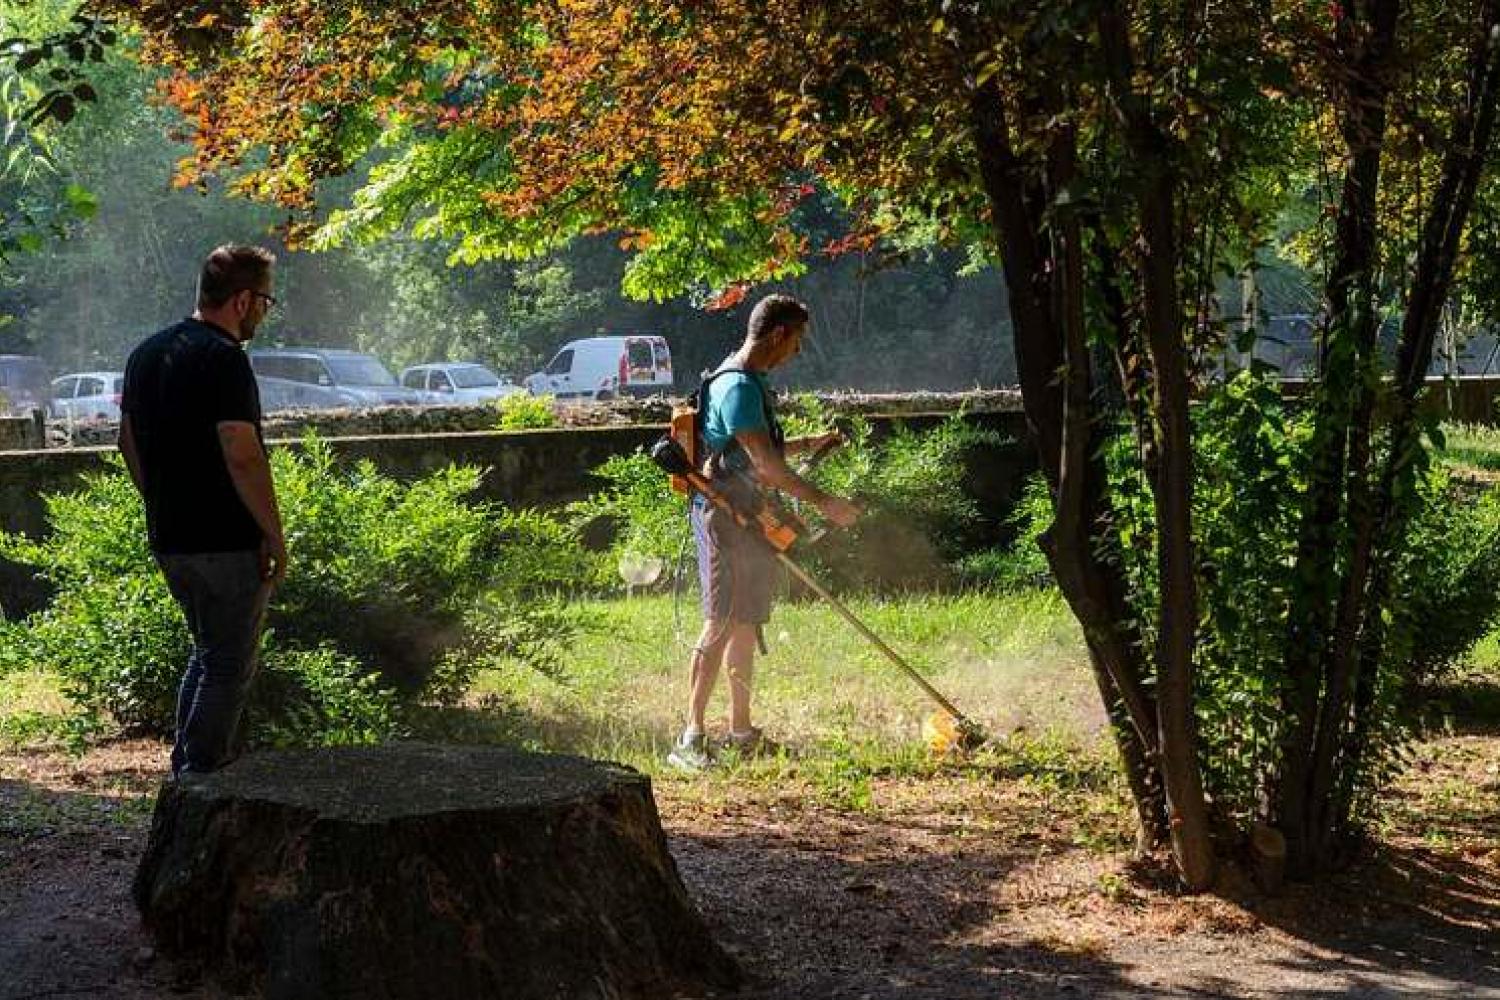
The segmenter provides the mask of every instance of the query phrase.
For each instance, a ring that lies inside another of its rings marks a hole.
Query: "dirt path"
[[[1295,998],[1500,997],[1500,737],[1467,735],[1427,745],[1418,772],[1398,790],[1394,821],[1379,853],[1325,885],[1266,900],[1230,876],[1218,897],[1181,898],[1126,875],[1121,857],[1100,845],[1115,818],[1088,815],[1066,791],[981,774],[876,783],[871,809],[856,813],[818,805],[806,788],[705,790],[676,780],[659,783],[656,794],[682,875],[722,941],[737,954],[753,979],[745,999],[900,998],[959,1000],[999,997],[1291,997]],[[153,744],[120,742],[76,760],[59,754],[0,754],[0,999],[87,997],[103,1000],[216,996],[193,973],[155,955],[137,926],[127,890],[143,841],[163,751]]]

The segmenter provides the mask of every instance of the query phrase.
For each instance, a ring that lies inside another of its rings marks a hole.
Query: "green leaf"
[[[88,219],[97,214],[98,208],[98,200],[96,195],[87,189],[73,182],[65,187],[64,196],[72,212],[81,218]]]

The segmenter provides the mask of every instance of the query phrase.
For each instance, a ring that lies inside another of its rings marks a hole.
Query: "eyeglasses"
[[[253,289],[243,289],[249,291],[252,295],[264,300],[268,309],[278,306],[278,301],[275,297],[263,292]]]

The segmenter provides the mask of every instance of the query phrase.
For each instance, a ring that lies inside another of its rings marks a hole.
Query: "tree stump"
[[[213,775],[192,775],[163,787],[133,891],[145,924],[165,953],[201,960],[207,973],[233,989],[255,989],[271,1000],[346,998],[397,1000],[404,998],[643,998],[701,996],[736,986],[738,968],[714,942],[690,902],[666,845],[648,779],[632,769],[573,757],[530,754],[497,748],[398,744],[382,747],[254,754]]]

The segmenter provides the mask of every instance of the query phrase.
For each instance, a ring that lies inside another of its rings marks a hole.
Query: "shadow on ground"
[[[129,900],[128,888],[146,836],[151,797],[84,791],[60,791],[23,781],[0,779],[0,960],[0,1000],[27,1000],[69,996],[135,1000],[162,997],[182,988],[182,971],[155,959]]]
[[[969,825],[982,803],[953,812],[913,806],[904,813],[873,815],[780,806],[772,801],[684,806],[667,830],[680,872],[719,939],[738,956],[752,980],[740,1000],[1027,1000],[1044,997],[1149,998],[1283,997],[1292,1000],[1366,1000],[1408,996],[1500,998],[1500,871],[1493,862],[1398,839],[1322,884],[1266,899],[1245,884],[1226,884],[1224,898],[1104,900],[1093,866],[1109,860],[1070,840],[1066,824],[1050,828],[1044,805],[1007,806],[1002,833]],[[129,900],[128,889],[145,837],[162,751],[156,746],[140,749],[127,767],[96,760],[54,767],[42,780],[0,779],[0,1000],[82,996],[106,1000],[211,996],[187,969],[153,956]],[[1476,811],[1442,819],[1460,840],[1500,845],[1500,815]],[[1233,920],[1161,922],[1160,916],[1194,909],[1232,911]],[[1094,939],[1055,932],[1074,920],[1107,928]]]
[[[1105,946],[1071,949],[1027,936],[1024,916],[1001,914],[1001,885],[1031,863],[1031,857],[982,847],[965,848],[961,865],[949,854],[891,853],[861,857],[858,844],[817,848],[794,836],[746,834],[725,838],[679,833],[672,846],[686,880],[722,940],[753,977],[745,998],[784,1000],[806,997],[937,1000],[1051,997],[1282,997],[1303,1000],[1421,996],[1500,997],[1500,959],[1494,950],[1500,929],[1500,886],[1493,871],[1396,851],[1316,888],[1297,888],[1279,900],[1243,898],[1252,930],[1223,936],[1194,930],[1120,938]]]

